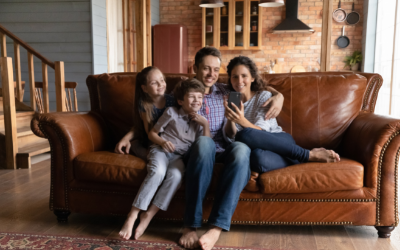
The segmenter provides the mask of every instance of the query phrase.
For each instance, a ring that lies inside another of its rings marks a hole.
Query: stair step
[[[31,116],[35,114],[37,112],[33,111],[16,111],[16,116],[18,117]],[[0,111],[0,120],[4,120],[4,112],[2,111]]]
[[[31,157],[37,155],[51,151],[50,150],[50,146],[47,140],[46,142],[42,142],[34,145],[18,148],[17,158],[17,168],[31,168]]]
[[[50,145],[47,140],[46,142],[42,142],[38,144],[33,145],[19,148],[18,150],[18,154],[28,154],[29,156],[33,156],[50,151]]]
[[[30,127],[26,126],[18,128],[17,129],[17,137],[21,137],[33,134],[33,133]],[[5,134],[5,132],[3,128],[2,130],[1,128],[0,133]]]

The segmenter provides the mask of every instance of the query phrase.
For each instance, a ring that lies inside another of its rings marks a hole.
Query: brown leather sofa
[[[278,120],[284,131],[291,133],[298,144],[306,148],[323,147],[336,150],[341,156],[341,163],[305,163],[259,175],[254,174],[242,194],[232,220],[232,224],[275,225],[368,225],[377,227],[380,237],[389,237],[390,233],[399,223],[397,194],[398,164],[400,152],[400,120],[373,114],[382,78],[377,74],[333,72],[262,75],[266,81],[285,96],[284,106]],[[32,130],[38,135],[49,139],[51,147],[51,184],[50,207],[61,221],[66,221],[70,212],[121,215],[127,214],[138,189],[146,174],[146,162],[134,156],[113,153],[114,145],[132,127],[135,78],[136,73],[120,73],[88,76],[87,83],[90,93],[91,111],[86,113],[59,113],[41,114],[32,120]],[[168,220],[182,220],[185,206],[184,184],[174,198],[167,212],[160,212],[156,217]],[[213,195],[222,166],[217,163],[209,193],[204,202],[204,219],[208,218],[213,201]],[[166,74],[169,91],[185,75]],[[227,75],[220,75],[220,82],[226,82]]]

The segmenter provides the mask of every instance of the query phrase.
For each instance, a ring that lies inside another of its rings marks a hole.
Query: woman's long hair
[[[239,65],[243,65],[248,68],[249,71],[251,75],[254,80],[251,84],[251,91],[260,91],[265,90],[265,84],[260,75],[257,67],[253,61],[249,58],[245,56],[239,56],[234,58],[229,62],[229,63],[227,67],[227,72],[229,77],[228,80],[228,84],[230,88],[234,91],[234,90],[231,83],[231,75],[232,71],[235,67]]]
[[[138,139],[143,143],[147,143],[147,133],[146,133],[140,112],[146,112],[144,117],[149,125],[149,131],[152,127],[154,118],[153,102],[152,98],[145,92],[143,90],[141,86],[147,85],[148,77],[149,73],[154,70],[159,70],[158,67],[150,66],[145,68],[140,72],[136,76],[135,94],[134,109],[134,137]]]

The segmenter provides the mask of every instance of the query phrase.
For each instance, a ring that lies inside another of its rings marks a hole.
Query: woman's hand
[[[266,101],[262,106],[262,107],[266,107],[267,105],[271,105],[268,111],[265,115],[265,120],[276,118],[280,113],[282,109],[284,101],[284,99],[283,95],[272,88],[268,86],[268,90],[274,95]]]
[[[126,139],[127,138],[122,138],[117,144],[114,151],[116,152],[114,153],[125,154],[129,154],[129,149],[130,151],[131,145],[130,140]],[[125,152],[121,149],[124,148],[125,148]]]
[[[166,152],[173,153],[175,151],[175,147],[172,142],[168,141],[164,141],[161,145],[161,146]]]
[[[205,127],[209,126],[207,119],[202,116],[201,115],[194,112],[193,112],[189,114],[189,118],[197,123],[204,128]]]
[[[248,121],[244,116],[244,107],[243,102],[241,102],[240,109],[233,103],[231,103],[233,110],[229,108],[228,104],[227,99],[228,98],[224,97],[225,116],[229,121],[236,123],[244,127],[243,125],[247,123]]]

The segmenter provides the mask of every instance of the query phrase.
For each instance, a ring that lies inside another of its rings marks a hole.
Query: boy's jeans
[[[225,152],[216,154],[215,143],[210,137],[200,136],[193,144],[184,157],[186,165],[186,171],[185,175],[186,181],[186,208],[184,218],[184,227],[201,227],[203,214],[202,207],[204,199],[212,178],[214,165],[215,161],[223,163],[224,167],[219,178],[213,206],[211,213],[208,220],[208,224],[219,227],[227,231],[230,229],[231,219],[237,205],[240,194],[250,179],[250,148],[241,142],[235,142],[231,144],[226,148]]]

